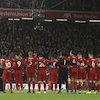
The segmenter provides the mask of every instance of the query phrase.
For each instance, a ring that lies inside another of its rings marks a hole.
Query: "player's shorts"
[[[38,81],[46,81],[46,72],[42,73],[44,72],[39,72],[38,75]]]
[[[52,74],[54,75],[50,75],[49,80],[52,82],[57,82],[58,79],[57,74]]]
[[[29,71],[25,74],[27,74],[27,78],[34,78],[35,76],[35,72],[30,71],[29,73]]]
[[[97,70],[96,69],[92,70],[94,69],[89,69],[88,75],[88,79],[91,80],[97,80]]]
[[[73,78],[78,79],[78,68],[76,67],[72,67],[70,70],[70,78]]]
[[[18,70],[16,71],[15,72],[15,81],[18,82],[22,82],[23,80],[23,78],[22,71]]]
[[[62,83],[67,82],[68,78],[68,70],[64,69],[65,68],[60,68],[58,74],[58,83]]]
[[[100,69],[98,69],[97,72],[97,81],[100,81]]]
[[[12,81],[12,73],[10,72],[8,72],[4,70],[2,76],[2,78],[4,81],[9,80],[7,81]]]
[[[58,78],[57,73],[58,72],[56,68],[52,68],[54,69],[50,69],[49,74],[49,80],[52,82],[57,82]]]
[[[86,69],[79,69],[78,72],[78,79],[80,79],[85,80],[86,78]]]

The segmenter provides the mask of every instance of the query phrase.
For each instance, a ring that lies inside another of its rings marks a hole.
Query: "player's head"
[[[89,58],[93,58],[94,57],[93,53],[89,52],[88,55]]]
[[[79,59],[82,58],[82,53],[79,52],[77,55],[77,56]]]
[[[10,59],[14,58],[14,54],[12,53],[10,53],[9,56],[9,58],[12,58]]]
[[[33,56],[34,54],[34,57],[37,57],[38,56],[36,52],[34,52]]]
[[[16,53],[15,55],[15,59],[19,60],[21,58],[20,53]]]
[[[39,60],[43,60],[43,57],[41,56],[40,55]]]
[[[70,52],[70,56],[75,56],[75,53],[72,49]]]
[[[33,56],[33,52],[31,51],[29,51],[28,54],[29,57],[32,57]]]
[[[96,57],[97,60],[100,60],[100,55],[99,53]]]

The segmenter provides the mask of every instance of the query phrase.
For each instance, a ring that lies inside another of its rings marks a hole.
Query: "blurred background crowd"
[[[25,20],[19,21],[15,21],[13,24],[13,21],[9,21],[5,19],[0,21],[0,57],[2,58],[6,58],[13,52],[20,52],[24,58],[25,56],[26,58],[28,50],[31,50],[41,56],[43,56],[47,58],[51,56],[68,55],[70,50],[75,50],[76,52],[81,51],[82,51],[85,56],[87,56],[88,51],[92,51],[96,55],[100,53],[100,24],[92,23],[87,23],[83,24],[72,22],[54,22],[50,23],[46,22],[41,22],[41,26],[43,26],[43,30],[37,30],[33,28],[37,25],[36,24],[34,21],[23,21]]]

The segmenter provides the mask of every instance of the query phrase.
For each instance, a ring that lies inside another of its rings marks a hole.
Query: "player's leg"
[[[86,92],[86,79],[82,79],[82,83],[80,84],[82,84],[82,88],[84,91],[85,94]]]
[[[32,83],[33,93],[35,93],[35,72],[33,72],[31,73],[31,77]]]
[[[100,80],[98,80],[97,85],[97,93],[99,93],[100,95]]]
[[[44,76],[41,78],[43,78],[42,81],[43,79],[44,89],[44,93],[46,93],[46,73],[42,75]]]
[[[67,94],[69,92],[69,88],[68,81],[68,72],[66,71],[63,78],[65,78],[63,80],[65,83]]]
[[[21,93],[23,93],[23,81],[22,70],[19,74],[19,81],[21,89]]]
[[[70,71],[70,76],[71,84],[70,85],[71,93],[73,93],[74,87],[74,80],[73,76],[74,76],[72,71]]]
[[[63,75],[64,77],[63,73],[60,73],[58,79],[59,89],[58,94],[60,94],[62,89],[62,83],[64,82],[63,79]]]
[[[38,75],[38,92],[36,93],[42,93],[40,92],[41,86],[41,82],[42,76],[39,72]]]
[[[35,92],[35,80],[33,74],[32,76],[32,81],[33,93]]]
[[[73,88],[74,92],[72,93],[76,93],[77,89],[77,84],[78,76],[78,72],[76,70],[73,74]]]
[[[57,82],[55,82],[55,93],[57,90]]]
[[[59,81],[58,85],[59,83],[59,89],[58,94],[60,94],[61,93],[62,81]]]
[[[92,86],[92,78],[93,80],[92,75],[91,73],[88,73],[88,86],[89,92],[88,90],[87,94],[91,94]]]
[[[28,93],[32,92],[31,91],[30,89],[31,85],[31,81],[30,74],[31,73],[27,72],[27,76],[28,84]]]
[[[74,93],[78,92],[77,91],[77,78],[75,78],[74,81]]]
[[[96,94],[97,86],[97,69],[95,69],[95,73],[93,75],[93,86],[94,92],[92,93]]]
[[[100,94],[100,70],[99,68],[97,75],[97,93]]]
[[[2,75],[3,85],[3,92],[6,93],[5,89],[7,76],[7,72],[5,71],[4,70]]]
[[[59,71],[58,78],[59,89],[58,94],[62,93],[61,92],[62,83],[62,79],[63,77],[61,71],[60,73]]]
[[[54,76],[53,74],[51,79],[52,83],[52,90],[51,88],[52,92],[56,93],[57,89],[57,76],[56,72]],[[53,92],[53,90],[54,90],[54,91]]]
[[[82,88],[81,90],[81,85],[82,79],[81,78],[77,80],[77,90],[80,95]]]
[[[55,84],[55,93],[57,90],[57,84],[58,78],[56,73],[54,79],[55,80],[53,80]]]
[[[93,80],[93,88],[94,92],[92,93],[96,94],[96,93],[97,81],[95,80]]]
[[[54,89],[53,85],[53,82],[51,80],[51,92],[53,92],[53,87]]]
[[[77,84],[77,88],[79,95],[81,92],[81,86],[82,74],[80,70],[78,70],[78,75]]]
[[[41,81],[38,81],[38,93],[40,93],[41,85]]]
[[[97,84],[97,73],[94,73],[93,76],[93,83],[92,85],[94,92],[92,93],[96,94]]]
[[[81,85],[83,90],[84,90],[84,93],[86,93],[86,70],[84,70],[84,72],[82,74],[82,81]]]
[[[10,84],[10,91],[12,94],[12,73],[9,73],[8,76],[8,80]]]
[[[19,77],[17,73],[15,73],[15,77],[16,87],[17,93],[19,93],[19,84],[18,86],[19,82],[19,78],[17,77]]]
[[[77,74],[76,76],[76,71],[72,69],[70,72],[71,72],[71,76],[70,74],[71,78],[71,93],[75,93],[75,91],[77,87],[77,82],[76,78]]]
[[[50,73],[49,75],[50,87],[51,92],[53,92],[53,75]]]
[[[31,88],[30,90],[31,84],[31,78],[28,77],[28,93],[31,93]]]

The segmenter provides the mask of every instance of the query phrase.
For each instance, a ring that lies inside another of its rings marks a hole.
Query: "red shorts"
[[[97,71],[97,81],[100,81],[100,67]]]
[[[23,80],[23,78],[22,71],[18,70],[16,71],[15,72],[15,81],[18,82],[22,82]]]
[[[52,82],[57,82],[58,78],[57,73],[57,69],[55,68],[53,69],[51,69],[49,73],[50,73],[49,76],[49,80]]]
[[[95,69],[91,69],[90,67],[88,74],[88,79],[91,80],[97,80],[97,70]]]
[[[73,78],[78,79],[78,68],[76,67],[72,67],[70,70],[70,78]]]
[[[44,72],[45,73],[41,72],[38,72],[38,81],[46,81],[46,73]]]
[[[9,80],[7,81],[12,81],[12,73],[10,72],[6,72],[8,71],[4,70],[2,76],[2,78],[4,81]]]
[[[86,78],[86,69],[79,69],[78,72],[78,79],[80,79],[85,80]]]
[[[27,71],[26,75],[27,73],[27,78],[34,78],[35,76],[35,72],[29,71],[31,72]]]
[[[57,75],[50,75],[49,80],[52,82],[57,82],[58,78]]]

